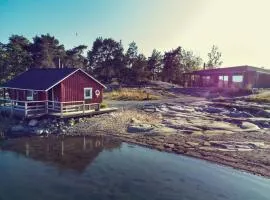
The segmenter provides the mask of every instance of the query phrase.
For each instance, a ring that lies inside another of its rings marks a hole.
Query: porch
[[[47,100],[43,101],[23,101],[7,99],[0,99],[0,105],[1,111],[5,111],[9,113],[14,116],[25,118],[35,118],[40,117],[46,115],[50,116],[63,118],[70,117],[75,117],[101,113],[104,112],[109,111],[109,109],[105,109],[100,110],[100,103],[94,103],[88,104],[83,101],[71,101],[67,102],[51,101]]]

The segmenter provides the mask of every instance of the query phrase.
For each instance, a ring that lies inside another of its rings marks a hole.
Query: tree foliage
[[[67,50],[54,36],[47,34],[45,35],[35,36],[32,41],[29,40],[23,36],[16,35],[12,35],[6,44],[0,42],[0,83],[5,82],[18,74],[23,72],[30,68],[56,68],[60,67],[81,68],[91,73],[101,81],[109,83],[116,79],[121,83],[130,84],[137,84],[151,80],[160,80],[177,83],[181,83],[183,73],[199,69],[202,63],[202,59],[191,51],[184,49],[180,46],[164,53],[164,54],[154,49],[148,58],[140,52],[138,46],[134,41],[129,44],[125,52],[121,42],[110,38],[105,38],[99,37],[93,42],[92,46],[87,53],[87,45],[79,45]],[[208,56],[209,56],[208,67],[219,66],[222,62],[220,60],[221,54],[216,46],[214,46]]]
[[[195,55],[191,50],[187,51],[183,49],[182,50],[181,54],[182,56],[182,60],[181,62],[184,68],[185,73],[186,72],[189,72],[200,69],[200,67],[203,61],[202,60],[199,56]]]
[[[148,80],[149,80],[149,76],[150,74],[147,68],[147,61],[146,57],[142,54],[139,54],[135,60],[132,66],[133,78],[133,82],[137,83],[144,82]]]
[[[163,62],[162,61],[163,57],[161,53],[162,52],[160,52],[155,49],[152,52],[151,56],[148,58],[148,62],[147,66],[150,73],[150,76],[152,80],[157,80],[161,78],[161,74],[163,66]]]
[[[12,78],[16,75],[25,71],[30,67],[33,61],[32,58],[30,51],[30,44],[29,40],[22,36],[16,35],[12,35],[9,39],[9,43],[5,45],[6,44],[0,44],[0,58],[1,78],[1,82],[4,82]]]
[[[32,67],[43,68],[53,68],[59,66],[59,60],[64,60],[65,56],[65,50],[63,45],[60,45],[58,40],[54,37],[47,34],[48,35],[35,36],[33,39],[33,43],[31,46],[31,50],[33,61]]]
[[[65,66],[65,67],[76,68],[86,68],[88,65],[88,60],[83,54],[84,52],[87,48],[88,47],[84,45],[80,45],[78,46],[73,48],[66,51],[66,55],[64,60]]]
[[[210,69],[218,67],[222,65],[223,61],[221,59],[222,54],[221,53],[216,45],[213,45],[210,52],[208,54],[208,62],[206,63],[206,67]]]
[[[181,52],[182,48],[181,47],[177,47],[177,48],[172,50],[168,52],[165,52],[163,60],[164,65],[162,73],[162,77],[163,81],[177,83],[179,80],[181,75],[184,71],[183,66],[181,63],[181,56],[182,58]]]
[[[89,64],[94,73],[102,80],[106,82],[110,82],[113,78],[119,78],[121,73],[121,70],[124,66],[124,56],[123,52],[124,50],[121,43],[116,41],[111,38],[108,38],[104,39],[100,37],[101,38],[98,38],[94,41],[92,49],[88,52],[88,56]]]
[[[138,47],[137,45],[134,41],[130,43],[126,53],[125,55],[127,67],[130,67],[131,68],[134,63],[134,61],[135,63],[137,58],[138,60]]]

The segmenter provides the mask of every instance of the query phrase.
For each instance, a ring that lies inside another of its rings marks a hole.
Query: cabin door
[[[57,105],[58,98],[57,100],[55,93],[54,88],[53,88],[48,91],[48,96],[49,106],[50,104],[53,108],[54,110]]]

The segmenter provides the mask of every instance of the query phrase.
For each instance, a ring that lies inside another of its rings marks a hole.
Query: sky
[[[0,0],[0,42],[5,43],[12,34],[17,34],[22,35],[31,40],[34,36],[48,33],[56,37],[67,49],[82,44],[87,45],[90,49],[94,40],[98,37],[109,37],[122,42],[126,50],[128,45],[134,40],[139,47],[139,51],[149,57],[154,48],[162,52],[181,46],[185,49],[193,51],[207,61],[207,54],[210,50],[212,45],[217,45],[222,53],[223,66],[249,65],[268,68],[270,69],[270,60],[268,56],[270,52],[270,14],[269,10],[270,4],[270,0]]]

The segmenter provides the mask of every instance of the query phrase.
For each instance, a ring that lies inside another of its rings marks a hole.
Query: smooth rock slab
[[[38,120],[34,119],[33,119],[29,121],[28,126],[33,127],[37,126],[38,122]]]
[[[195,111],[195,109],[191,107],[181,106],[168,106],[168,107],[170,110],[178,112],[191,113]]]
[[[204,130],[223,130],[230,131],[234,132],[241,131],[241,129],[235,125],[227,122],[222,122],[211,120],[202,120],[198,119],[200,120],[193,120],[191,121],[193,125],[194,126],[200,128]]]
[[[256,116],[263,117],[270,118],[270,110],[261,110],[255,114],[258,115]]]
[[[176,130],[172,128],[166,127],[157,127],[155,128],[150,132],[161,135],[170,135],[176,133]]]
[[[209,130],[202,132],[206,135],[213,135],[228,134],[234,134],[234,132],[233,131],[225,130]]]
[[[23,126],[21,125],[16,125],[12,127],[11,128],[11,132],[23,132],[27,129]]]
[[[259,130],[260,128],[255,124],[248,122],[243,122],[241,126],[241,128],[251,130],[249,131],[254,130]]]
[[[151,125],[147,124],[130,124],[127,129],[127,132],[131,133],[135,133],[146,132],[153,130],[155,128]]]
[[[41,134],[45,133],[46,130],[42,128],[34,128],[28,131],[30,131],[30,132],[36,135],[43,135]]]
[[[225,111],[225,110],[221,108],[211,107],[207,107],[204,109],[202,110],[209,113],[220,113]]]
[[[237,118],[250,118],[254,117],[254,116],[247,112],[241,111],[232,111],[234,112],[229,112],[227,115],[227,116]]]

